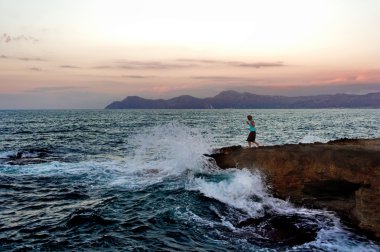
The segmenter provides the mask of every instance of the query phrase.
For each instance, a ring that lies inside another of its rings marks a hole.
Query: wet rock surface
[[[266,146],[258,148],[244,148],[240,146],[232,146],[219,149],[209,156],[214,159],[220,168],[245,168],[261,170],[272,187],[274,195],[291,201],[297,204],[312,207],[333,210],[343,218],[349,220],[351,224],[362,230],[366,231],[380,239],[380,139],[341,139],[325,143],[303,144],[289,144],[278,146]]]
[[[268,247],[273,246],[273,244],[285,246],[292,246],[299,245],[310,242],[315,240],[319,229],[318,225],[313,225],[302,217],[295,215],[271,215],[269,214],[259,219],[251,218],[243,221],[238,224],[237,227],[242,228],[249,227],[253,227],[255,231],[256,236],[261,236],[255,238],[257,245],[263,246],[263,245]]]
[[[47,148],[35,148],[37,149],[20,150],[12,154],[10,154],[4,157],[0,158],[0,162],[2,162],[11,165],[23,165],[34,164],[45,163],[55,161],[62,161],[63,159],[64,158],[60,157],[55,153],[51,150]]]

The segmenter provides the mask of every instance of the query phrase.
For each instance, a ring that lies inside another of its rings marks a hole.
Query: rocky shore
[[[257,148],[244,148],[240,146],[234,146],[218,149],[208,156],[215,160],[216,164],[222,169],[231,168],[246,168],[260,170],[265,176],[272,189],[272,193],[276,196],[284,199],[288,199],[295,204],[310,207],[332,210],[356,227],[380,239],[380,138],[376,139],[342,139],[325,143],[301,144],[289,144],[278,146],[268,146]]]

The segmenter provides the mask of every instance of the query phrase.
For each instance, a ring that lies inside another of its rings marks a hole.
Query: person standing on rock
[[[247,117],[248,121],[246,122],[249,126],[250,133],[249,134],[247,140],[249,149],[251,146],[252,141],[257,147],[261,146],[256,142],[256,134],[255,123],[251,115],[248,115]]]

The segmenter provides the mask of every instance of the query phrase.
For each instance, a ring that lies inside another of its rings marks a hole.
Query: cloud
[[[334,84],[361,83],[379,83],[380,79],[380,69],[371,69],[373,70],[361,71],[350,71],[333,73],[329,73],[327,77],[318,78],[312,83],[315,84]]]
[[[220,66],[224,67],[226,66],[231,67],[254,68],[282,67],[286,66],[283,62],[279,61],[271,62],[253,62],[231,61],[214,60],[206,59],[189,59],[181,58],[183,59],[178,59],[173,62],[149,61],[140,61],[122,60],[118,60],[111,64],[102,65],[94,66],[93,69],[116,69],[139,70],[158,70],[179,69],[199,67],[204,67],[205,65],[216,66]]]
[[[36,58],[31,57],[33,58],[27,57],[21,57],[16,59],[19,59],[17,60],[26,61],[47,61],[43,59],[41,58],[36,57]]]
[[[61,65],[60,68],[72,69],[76,69],[80,68],[80,67],[72,65]]]
[[[184,62],[203,63],[201,64],[217,64],[224,63],[224,61],[215,60],[203,59],[195,59],[179,58],[181,59],[177,59],[177,61]]]
[[[175,69],[188,68],[195,67],[198,65],[194,64],[184,64],[172,63],[168,63],[157,61],[133,61],[123,60],[119,60],[114,63],[115,64],[105,65],[99,65],[92,68],[97,69],[121,69],[142,70],[147,70],[145,69],[158,70]]]
[[[0,37],[0,42],[10,43],[12,41],[12,37],[9,35],[5,33],[3,33]]]
[[[242,77],[224,76],[191,76],[190,78],[198,80],[209,80],[219,82],[242,82],[257,81],[261,79],[249,78]]]
[[[23,35],[13,36],[9,34],[5,33],[2,33],[4,34],[0,35],[0,42],[8,43],[15,42],[30,42],[34,44],[38,42],[40,41],[36,38],[32,36],[27,35]]]
[[[44,71],[40,68],[34,67],[30,68],[29,69],[29,70],[36,71]]]
[[[47,60],[37,57],[14,57],[6,55],[0,55],[0,58],[5,59],[12,60],[29,61],[45,61]]]
[[[138,79],[152,78],[156,76],[139,75],[122,75],[121,77],[125,78]]]
[[[81,89],[84,87],[76,86],[58,86],[54,87],[38,87],[33,89],[27,90],[24,92],[41,93],[54,92],[61,91],[74,90]]]
[[[118,64],[120,68],[127,69],[166,69],[181,68],[185,68],[197,66],[194,64],[179,64],[167,63],[156,61],[134,61],[122,60],[120,61],[116,61],[116,64]]]
[[[252,62],[232,61],[215,60],[203,59],[189,59],[183,58],[181,59],[177,59],[177,61],[182,62],[187,62],[203,64],[210,65],[220,65],[236,67],[253,68],[275,67],[282,67],[287,66],[282,61],[268,62],[261,62],[263,61],[257,62]]]
[[[281,67],[285,66],[283,62],[279,61],[277,62],[257,62],[253,63],[239,62],[228,62],[231,66],[240,67],[251,68],[255,68],[272,67]]]

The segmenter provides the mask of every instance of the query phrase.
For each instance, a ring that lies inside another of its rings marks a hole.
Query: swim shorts
[[[256,135],[256,131],[251,131],[248,136],[247,141],[250,142],[255,142]]]

